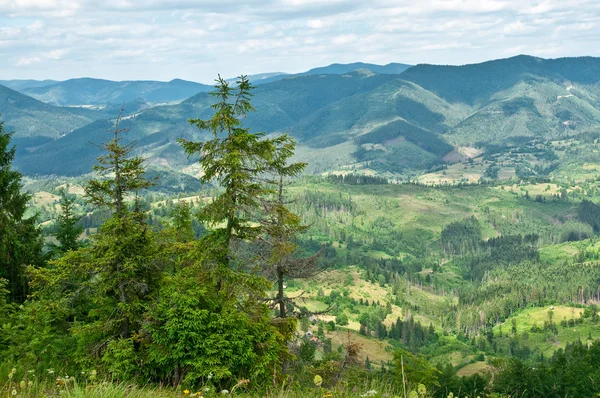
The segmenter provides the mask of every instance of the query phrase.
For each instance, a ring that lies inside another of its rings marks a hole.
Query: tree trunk
[[[282,269],[281,266],[277,266],[278,288],[278,300],[280,313],[279,316],[281,318],[285,318],[286,316],[286,309],[284,297],[284,274]]]

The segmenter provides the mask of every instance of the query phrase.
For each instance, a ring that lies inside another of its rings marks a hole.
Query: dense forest
[[[206,133],[204,141],[178,139],[183,152],[201,168],[200,184],[191,191],[156,189],[175,186],[160,180],[171,176],[148,171],[144,158],[136,154],[135,142],[125,141],[121,114],[115,119],[111,139],[103,144],[91,178],[82,183],[82,195],[73,195],[69,185],[44,187],[57,193],[56,207],[35,207],[36,197],[24,190],[23,176],[12,168],[15,151],[10,134],[0,127],[0,393],[12,396],[189,396],[354,397],[591,397],[600,392],[599,259],[600,206],[583,192],[519,194],[484,180],[477,184],[433,188],[415,181],[397,185],[383,177],[345,173],[310,177],[302,175],[307,164],[294,161],[295,142],[290,136],[255,133],[243,123],[252,110],[252,84],[243,76],[234,84],[220,78],[213,92],[212,117],[189,120],[190,125]],[[401,125],[407,142],[442,156],[451,148],[434,137]],[[365,142],[395,139],[397,130],[378,129]],[[481,369],[467,374],[452,362],[453,355]],[[540,151],[537,156],[553,161],[552,152]],[[499,171],[490,166],[486,175],[492,179]]]

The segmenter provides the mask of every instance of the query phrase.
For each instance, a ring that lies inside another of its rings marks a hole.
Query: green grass
[[[336,397],[343,397],[358,396],[369,391],[375,391],[374,397],[389,397],[402,395],[402,390],[393,383],[382,381],[363,382],[349,388],[343,381],[332,387],[306,387],[301,389],[284,385],[276,388],[269,388],[269,386],[258,386],[255,392],[245,392],[244,387],[238,388],[232,387],[228,393],[223,393],[212,388],[208,390],[190,391],[183,388],[157,387],[147,387],[117,382],[85,383],[69,382],[65,385],[49,382],[27,384],[22,388],[19,383],[6,381],[0,388],[0,397],[37,398],[41,397],[50,398],[58,397],[75,398],[161,398],[192,397],[213,398],[227,396],[235,396],[243,398],[319,398],[331,396]],[[407,389],[416,387],[410,384]]]
[[[558,334],[555,336],[549,332],[532,333],[531,328],[534,324],[540,327],[544,327],[544,322],[549,320],[548,313],[550,307],[540,308],[530,308],[520,312],[506,320],[503,324],[499,325],[494,328],[494,333],[498,335],[501,327],[503,335],[507,336],[511,336],[512,319],[516,320],[517,324],[517,337],[521,343],[525,344],[532,349],[544,354],[547,357],[552,355],[554,351],[560,348],[564,348],[567,343],[579,340],[585,342],[591,334],[592,339],[600,339],[600,328],[598,324],[594,324],[587,320],[582,323],[569,327],[564,327],[559,324],[564,319],[568,320],[578,318],[583,310],[582,308],[571,307],[558,305],[554,307],[554,313],[553,322],[557,324]]]

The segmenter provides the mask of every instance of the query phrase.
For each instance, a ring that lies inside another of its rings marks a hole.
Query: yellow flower
[[[315,375],[313,381],[316,386],[319,387],[322,385],[323,381],[322,377],[319,375]]]
[[[186,390],[183,391],[184,394],[187,395],[191,392],[190,391],[186,389]]]

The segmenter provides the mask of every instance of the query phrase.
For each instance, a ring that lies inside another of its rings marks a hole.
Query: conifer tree
[[[59,243],[59,245],[54,245],[53,250],[56,254],[61,255],[69,251],[78,249],[81,245],[79,238],[84,229],[82,225],[78,225],[80,218],[74,214],[74,208],[75,200],[74,196],[68,194],[67,189],[61,189],[59,203],[61,211],[56,220],[56,229],[55,236]]]
[[[242,124],[247,113],[255,110],[250,103],[252,86],[246,76],[240,76],[235,88],[219,76],[216,82],[215,91],[210,93],[218,99],[212,107],[216,112],[210,120],[190,119],[191,124],[212,134],[212,138],[203,142],[195,142],[179,139],[188,157],[197,155],[204,174],[200,179],[205,183],[217,183],[225,190],[199,212],[199,219],[212,229],[206,240],[215,250],[219,250],[220,263],[229,267],[232,263],[231,243],[233,239],[252,240],[259,235],[261,227],[254,224],[262,207],[261,198],[272,192],[271,187],[263,182],[262,176],[267,173],[279,172],[285,175],[295,175],[303,166],[284,167],[288,158],[293,154],[294,142],[286,134],[273,138],[266,138],[264,132],[254,133]]]
[[[286,278],[308,278],[313,276],[318,272],[317,263],[321,250],[312,256],[302,258],[295,255],[298,247],[294,241],[298,234],[306,230],[308,226],[302,225],[300,217],[288,209],[284,191],[284,174],[293,175],[299,173],[306,164],[296,163],[284,168],[295,167],[294,171],[280,172],[273,183],[276,187],[273,198],[264,200],[265,216],[262,222],[264,227],[265,237],[261,242],[266,245],[270,255],[267,261],[266,273],[276,279],[277,294],[273,301],[279,308],[279,317],[284,319],[287,315],[287,308],[289,303],[292,307],[300,307],[284,294],[284,287]]]
[[[36,285],[40,290],[39,296],[68,298],[75,312],[71,316],[78,320],[79,327],[74,329],[74,333],[80,341],[81,346],[91,350],[94,354],[110,363],[116,352],[136,352],[127,348],[133,346],[132,335],[138,334],[142,326],[143,314],[162,275],[162,265],[159,252],[153,232],[145,223],[141,212],[131,211],[126,202],[140,189],[151,187],[153,182],[145,179],[144,158],[130,156],[135,144],[122,145],[120,134],[124,131],[118,128],[123,108],[116,120],[112,139],[101,147],[108,152],[98,158],[99,165],[94,168],[101,175],[84,186],[91,203],[111,209],[114,213],[99,229],[97,234],[93,235],[91,245],[68,253],[54,262],[48,271],[36,273]],[[126,371],[121,369],[114,371],[123,375]],[[121,363],[132,363],[121,358]],[[83,302],[87,305],[74,305]]]
[[[145,159],[139,156],[130,156],[136,144],[135,141],[128,144],[123,144],[121,134],[128,130],[119,128],[124,108],[122,107],[116,120],[113,132],[113,138],[100,146],[107,153],[98,157],[98,163],[93,168],[95,172],[99,174],[99,178],[90,180],[85,187],[86,194],[90,202],[96,205],[107,207],[114,211],[117,217],[123,216],[127,212],[126,201],[127,195],[135,195],[138,191],[149,188],[154,185],[154,180],[150,180],[145,177],[146,171],[144,165]]]
[[[89,200],[94,204],[110,208],[114,213],[112,218],[102,225],[91,249],[94,257],[94,270],[100,277],[96,289],[103,294],[97,297],[100,305],[113,313],[105,320],[118,330],[118,335],[122,338],[129,338],[132,331],[140,327],[143,309],[143,303],[148,297],[155,283],[160,277],[158,261],[154,256],[156,249],[152,232],[144,222],[144,214],[139,210],[137,192],[154,186],[154,180],[149,180],[145,177],[146,171],[144,165],[145,159],[139,156],[130,156],[136,143],[123,144],[121,134],[126,131],[119,126],[124,109],[123,106],[115,122],[112,139],[100,147],[107,152],[98,158],[98,164],[93,167],[100,177],[89,181],[85,188]],[[126,198],[135,195],[135,205],[133,213],[127,208]],[[115,315],[114,310],[115,304],[117,310]]]
[[[266,138],[264,133],[253,133],[243,125],[243,117],[250,111],[251,85],[243,75],[234,88],[219,76],[213,95],[218,99],[213,106],[215,113],[210,120],[191,119],[190,123],[211,133],[212,137],[203,143],[179,140],[188,156],[197,156],[204,173],[201,181],[218,185],[222,190],[198,212],[198,218],[207,228],[207,232],[188,253],[170,257],[183,260],[184,267],[175,266],[173,275],[167,279],[161,290],[161,299],[150,315],[148,327],[154,343],[150,349],[149,359],[157,365],[164,380],[176,384],[182,380],[195,381],[214,374],[213,381],[223,381],[250,376],[257,381],[272,377],[273,372],[289,356],[287,344],[295,330],[295,323],[275,326],[271,321],[268,307],[261,301],[270,284],[264,278],[245,272],[239,261],[237,246],[253,244],[261,234],[262,227],[257,221],[263,211],[262,198],[272,193],[272,187],[264,181],[264,176],[282,167],[294,148],[289,137]],[[189,221],[186,209],[180,209],[175,215],[174,223],[189,231]],[[186,240],[186,236],[179,236],[175,240]]]
[[[28,285],[25,270],[26,265],[42,265],[41,249],[44,244],[39,230],[36,226],[36,216],[26,217],[27,204],[31,197],[29,194],[21,192],[22,186],[20,173],[12,169],[12,164],[15,154],[15,147],[10,147],[11,133],[4,132],[4,125],[0,121],[0,277],[8,280],[9,297],[11,301],[22,302],[26,299],[28,292]]]

